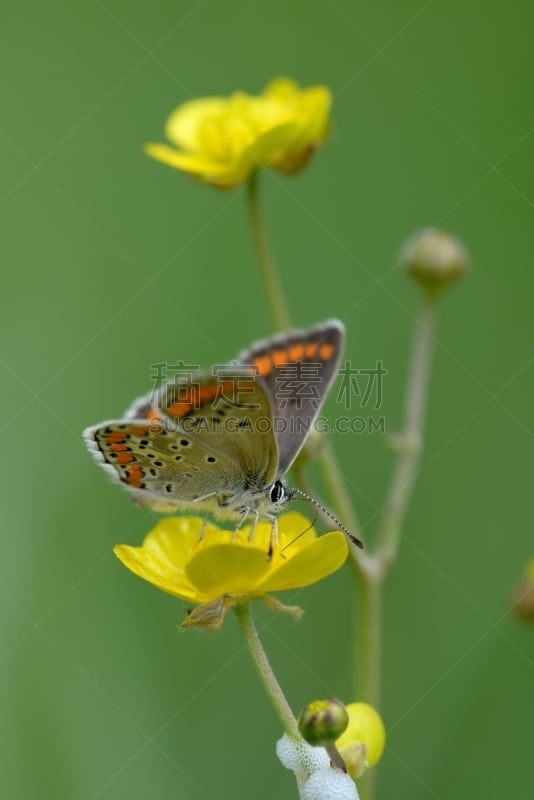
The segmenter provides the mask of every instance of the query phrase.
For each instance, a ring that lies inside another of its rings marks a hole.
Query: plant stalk
[[[236,606],[235,611],[247,645],[260,678],[286,733],[293,738],[300,739],[296,719],[274,674],[260,640],[251,614],[249,601],[244,601]]]
[[[285,330],[291,327],[291,322],[280,280],[271,252],[261,213],[259,198],[259,175],[257,171],[251,178],[247,185],[247,196],[250,221],[255,248],[258,259],[263,284],[269,308],[271,309],[278,330]]]
[[[426,292],[420,316],[416,324],[404,406],[404,422],[402,432],[393,442],[398,454],[386,499],[381,515],[376,543],[376,556],[379,561],[382,573],[387,571],[397,555],[401,534],[401,529],[415,482],[421,452],[426,410],[428,390],[430,379],[437,312],[436,296]]]

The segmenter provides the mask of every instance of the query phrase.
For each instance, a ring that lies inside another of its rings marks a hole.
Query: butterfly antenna
[[[343,531],[349,540],[351,542],[363,550],[364,544],[355,536],[324,506],[312,497],[300,489],[292,487],[291,491],[299,495],[310,502],[335,523],[341,531]]]

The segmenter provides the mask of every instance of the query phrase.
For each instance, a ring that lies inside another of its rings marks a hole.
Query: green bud
[[[467,253],[460,241],[446,233],[435,229],[426,229],[415,234],[406,242],[402,249],[401,256],[401,264],[413,278],[417,282],[427,291],[434,292],[447,286],[463,275],[467,268],[469,261]]]
[[[343,732],[348,725],[349,717],[343,703],[335,698],[325,700],[316,700],[311,702],[301,711],[298,721],[299,730],[305,741],[314,746],[324,746],[335,741]]]

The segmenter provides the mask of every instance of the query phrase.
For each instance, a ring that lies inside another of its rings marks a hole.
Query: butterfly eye
[[[272,486],[270,490],[270,500],[274,503],[278,503],[284,499],[285,493],[285,489],[281,481],[277,480]]]

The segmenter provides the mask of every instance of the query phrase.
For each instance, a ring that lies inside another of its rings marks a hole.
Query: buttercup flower
[[[324,141],[328,133],[331,95],[327,87],[319,86],[302,89],[292,80],[280,78],[269,84],[260,96],[251,96],[239,91],[229,97],[210,97],[191,100],[178,107],[168,119],[164,132],[173,146],[149,143],[145,149],[148,155],[218,188],[231,188],[249,179],[260,166],[272,168],[290,176],[304,167],[317,147]]]
[[[332,573],[343,564],[349,552],[345,535],[337,530],[318,537],[306,518],[294,511],[279,516],[278,520],[279,542],[270,560],[268,556],[271,527],[270,522],[258,523],[252,542],[248,541],[251,526],[245,526],[236,533],[208,523],[201,539],[199,538],[204,522],[203,518],[188,516],[165,518],[147,535],[142,546],[117,545],[113,551],[127,568],[160,589],[196,606],[181,625],[186,626],[195,624],[210,628],[219,627],[228,608],[245,599],[260,598],[278,610],[299,611],[283,606],[270,597],[268,593],[308,586]]]
[[[360,702],[348,703],[345,708],[348,713],[349,721],[345,730],[336,741],[336,746],[346,765],[348,772],[353,779],[360,777],[367,769],[374,766],[381,758],[385,745],[385,727],[379,714],[371,705]]]

